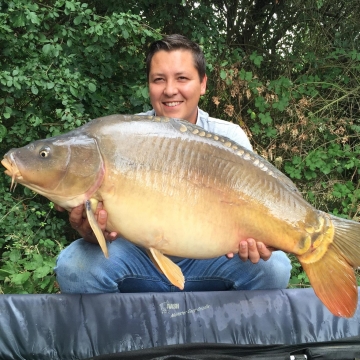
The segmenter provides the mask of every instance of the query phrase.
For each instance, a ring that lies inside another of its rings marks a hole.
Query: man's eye
[[[156,82],[160,82],[164,80],[163,78],[156,78],[152,81]]]

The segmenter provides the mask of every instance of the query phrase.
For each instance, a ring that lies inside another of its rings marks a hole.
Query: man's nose
[[[169,97],[177,94],[178,93],[178,89],[175,81],[171,81],[171,80],[166,82],[166,85],[164,89],[164,94]]]

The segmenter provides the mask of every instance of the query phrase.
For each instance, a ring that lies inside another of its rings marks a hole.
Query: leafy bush
[[[2,50],[0,58],[1,65],[0,80],[0,148],[3,155],[11,147],[20,147],[35,139],[54,136],[74,128],[93,118],[115,113],[132,113],[149,109],[144,62],[145,45],[160,36],[157,32],[151,30],[141,22],[140,17],[129,13],[116,13],[100,16],[88,4],[72,0],[40,2],[24,1],[0,2],[0,46]],[[48,201],[19,185],[14,194],[9,192],[9,179],[0,177],[0,190],[3,200],[0,206],[0,292],[24,293],[51,292],[57,291],[53,269],[56,257],[60,250],[77,236],[69,228],[67,216],[53,210]]]
[[[360,93],[359,83],[360,77],[360,57],[358,39],[350,35],[346,38],[345,31],[342,27],[332,36],[324,33],[331,24],[324,24],[324,28],[317,33],[313,32],[311,41],[304,37],[301,41],[292,43],[293,51],[286,54],[279,50],[279,54],[269,53],[269,48],[264,48],[261,56],[258,51],[240,49],[237,53],[227,52],[223,60],[214,66],[212,76],[214,82],[210,96],[203,103],[215,115],[241,125],[252,140],[255,150],[270,161],[294,181],[305,198],[317,208],[335,215],[359,221],[360,217],[360,142],[360,115],[359,111]],[[290,286],[309,286],[309,280],[294,256],[290,256],[293,266]],[[311,19],[310,24],[302,24],[302,32],[314,25]],[[269,72],[269,64],[279,64]],[[308,18],[313,19],[322,14],[318,12]],[[314,49],[314,42],[318,41],[318,47]],[[330,9],[328,2],[325,8]]]
[[[203,45],[207,61],[209,81],[207,95],[202,98],[200,106],[212,115],[241,125],[250,137],[256,151],[293,179],[305,198],[316,207],[336,215],[359,220],[360,178],[360,150],[359,81],[360,59],[358,34],[360,30],[358,19],[360,3],[354,0],[287,1],[256,0],[245,6],[242,2],[182,1],[178,0],[151,2],[142,0],[136,2],[59,0],[34,2],[29,0],[0,1],[0,148],[3,154],[11,147],[19,147],[35,139],[53,136],[83,124],[92,118],[117,113],[136,113],[150,108],[147,90],[144,59],[147,44],[164,34],[182,33]],[[66,214],[55,212],[46,200],[19,186],[14,193],[9,194],[9,179],[0,176],[0,192],[4,200],[0,206],[0,292],[53,292],[57,290],[52,270],[57,253],[77,236],[69,227]],[[308,286],[308,279],[295,259],[291,256],[293,263],[291,286]]]
[[[15,200],[9,193],[5,193],[4,201],[0,206],[0,230],[3,235],[0,239],[0,246],[2,249],[2,256],[0,272],[0,293],[26,293],[49,292],[56,291],[55,279],[53,272],[56,256],[67,242],[64,235],[65,221],[55,218],[52,208],[52,204],[48,203],[44,206],[35,201],[34,195],[30,198],[21,197]]]

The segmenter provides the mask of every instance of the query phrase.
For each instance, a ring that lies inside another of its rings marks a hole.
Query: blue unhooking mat
[[[347,319],[334,316],[323,306],[311,289],[288,289],[290,290],[177,293],[98,294],[94,295],[0,295],[0,360],[24,359],[28,360],[51,359],[61,360],[84,359],[240,359],[274,359],[276,351],[285,350],[287,355],[296,350],[300,355],[289,355],[280,359],[310,359],[315,345],[334,349],[341,354],[350,351],[349,359],[360,358],[360,305],[353,318]],[[316,359],[346,359],[333,354],[329,357],[316,356]],[[250,357],[253,349],[257,357]]]

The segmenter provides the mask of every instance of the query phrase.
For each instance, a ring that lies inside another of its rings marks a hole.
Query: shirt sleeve
[[[244,131],[240,126],[235,124],[230,124],[233,126],[229,126],[228,129],[227,133],[225,136],[227,137],[238,144],[249,150],[253,151],[252,145],[251,144],[245,132]]]

